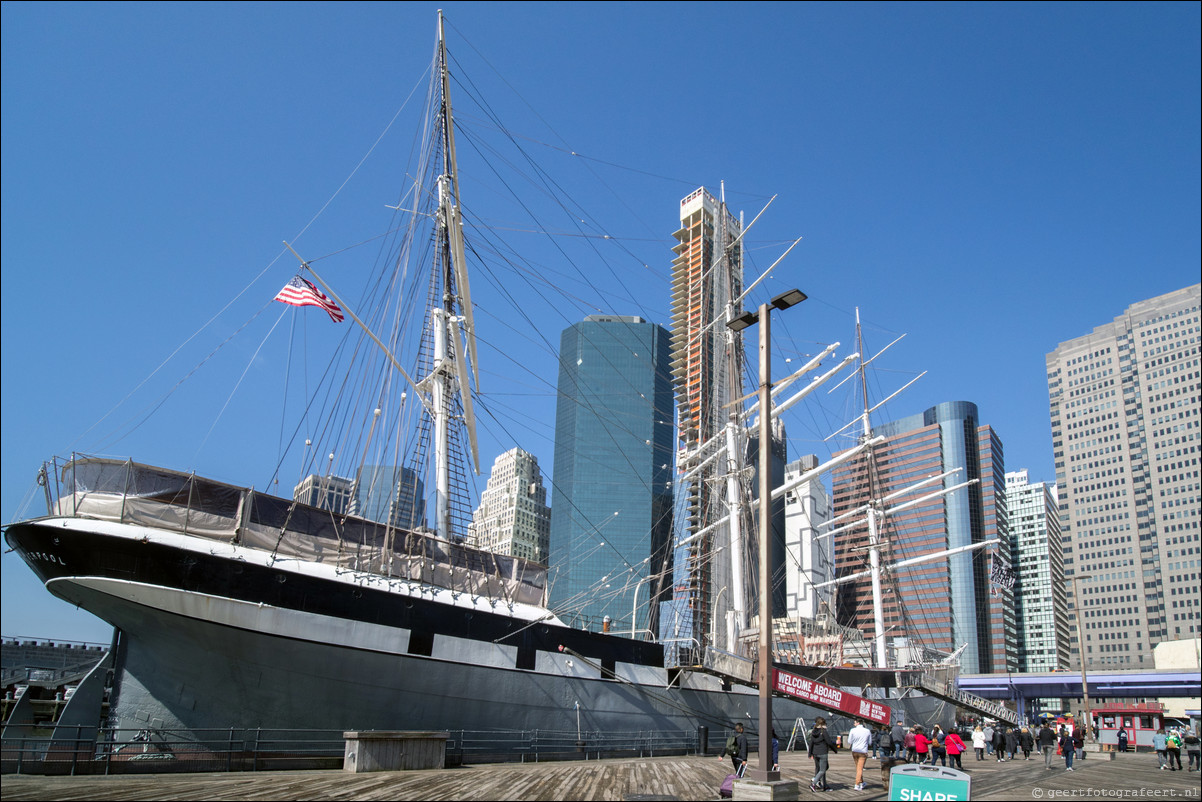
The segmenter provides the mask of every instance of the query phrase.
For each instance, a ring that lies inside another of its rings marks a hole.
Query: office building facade
[[[345,514],[349,511],[355,483],[347,478],[329,475],[325,476],[310,474],[294,487],[293,499],[303,504],[330,511],[336,514]]]
[[[1043,672],[1069,668],[1070,636],[1065,586],[1063,553],[1056,488],[1054,484],[1030,482],[1027,469],[1005,474],[1008,515],[1011,529],[1012,565],[1016,579],[1014,591],[1016,615],[1019,623],[1018,657],[1020,670],[1024,672]]]
[[[820,618],[834,620],[832,603],[834,595],[833,587],[817,588],[816,586],[834,579],[834,538],[820,536],[823,525],[830,519],[830,496],[821,478],[814,478],[786,492],[784,514],[785,538],[785,578],[786,608],[788,617],[816,620]],[[784,479],[786,484],[819,465],[816,455],[807,455],[785,466]]]
[[[1073,666],[1150,669],[1157,643],[1199,636],[1199,576],[1201,555],[1199,541],[1199,376],[1199,284],[1130,305],[1121,315],[1084,336],[1061,343],[1046,359],[1052,433],[1068,585]],[[1083,629],[1084,656],[1079,653],[1078,621]]]
[[[673,395],[669,367],[669,338],[666,329],[633,316],[594,315],[562,332],[555,429],[555,463],[551,519],[550,565],[552,609],[570,625],[643,635],[657,633],[660,603],[670,598],[673,485]]]
[[[546,565],[549,559],[550,539],[550,507],[546,504],[547,496],[537,458],[520,448],[514,448],[498,456],[495,460],[485,489],[468,528],[468,544],[490,552],[525,558]]]
[[[869,456],[857,457],[832,471],[834,518],[905,489],[925,478],[956,470],[942,482],[945,489],[972,482],[945,495],[928,499],[882,519],[878,531],[882,566],[993,540],[999,543],[886,572],[882,585],[882,609],[887,643],[906,643],[906,654],[949,654],[964,646],[959,663],[967,674],[1017,670],[1017,636],[1011,578],[1009,537],[1001,441],[991,427],[981,424],[975,404],[953,401],[875,428],[873,434],[887,438],[872,454],[874,478],[870,485]],[[836,606],[838,623],[860,630],[870,640],[875,634],[871,581],[865,577],[839,585]],[[869,533],[864,522],[835,533],[835,571],[838,578],[867,570]],[[931,485],[892,498],[886,508],[930,495]]]

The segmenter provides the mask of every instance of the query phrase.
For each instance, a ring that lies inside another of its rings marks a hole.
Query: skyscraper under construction
[[[740,240],[741,224],[720,200],[701,187],[682,199],[672,275],[671,365],[678,411],[680,466],[683,471],[681,543],[687,548],[676,589],[676,600],[689,616],[692,646],[701,647],[715,639],[722,648],[732,648],[731,640],[745,623],[743,573],[738,555],[743,554],[741,521],[728,518],[728,498],[737,485],[730,461],[741,456],[745,447],[733,417],[739,411],[729,405],[741,394],[742,354],[741,339],[724,324],[742,311],[737,302],[743,291],[743,254]]]

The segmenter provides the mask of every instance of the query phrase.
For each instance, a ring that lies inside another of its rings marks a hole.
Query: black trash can
[[[698,726],[698,746],[699,754],[704,756],[708,754],[708,727],[704,726]]]

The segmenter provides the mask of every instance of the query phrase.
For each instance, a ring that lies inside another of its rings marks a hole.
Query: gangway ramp
[[[834,713],[882,724],[891,721],[891,708],[879,701],[867,699],[844,690],[773,666],[771,673],[771,690],[774,695],[801,701],[811,706]],[[717,676],[729,683],[736,682],[753,687],[758,687],[755,661],[714,648],[708,648],[703,656],[702,664],[694,669]]]
[[[923,693],[952,703],[968,711],[1013,726],[1020,724],[1018,713],[1002,704],[961,690],[957,684],[958,670],[953,666],[929,666],[922,669],[899,670],[895,672],[874,669],[824,668],[822,672],[841,685],[863,686],[867,683],[879,687],[915,688]],[[729,683],[738,683],[756,688],[755,661],[709,646],[703,654],[701,665],[692,668],[718,677]],[[876,720],[876,716],[860,712],[858,703],[868,701],[845,693],[847,703],[857,702],[857,708],[853,711],[817,696],[800,697],[795,693],[783,691],[778,682],[773,691],[775,695],[801,698],[809,704],[838,713]],[[803,676],[809,672],[802,666],[783,665],[775,668],[776,674]],[[892,683],[882,681],[887,675],[891,675]],[[824,685],[815,681],[815,687]]]
[[[945,700],[967,710],[1012,726],[1018,726],[1020,722],[1018,713],[1002,704],[972,694],[960,689],[956,681],[957,673],[949,667],[941,667],[922,670],[898,671],[898,686],[915,688],[928,695]]]

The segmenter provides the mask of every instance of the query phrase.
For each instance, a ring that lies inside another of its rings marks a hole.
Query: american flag
[[[344,318],[342,311],[337,305],[323,294],[315,285],[298,275],[291,279],[289,283],[278,293],[274,300],[296,306],[317,306],[325,310],[334,322],[341,322]]]

